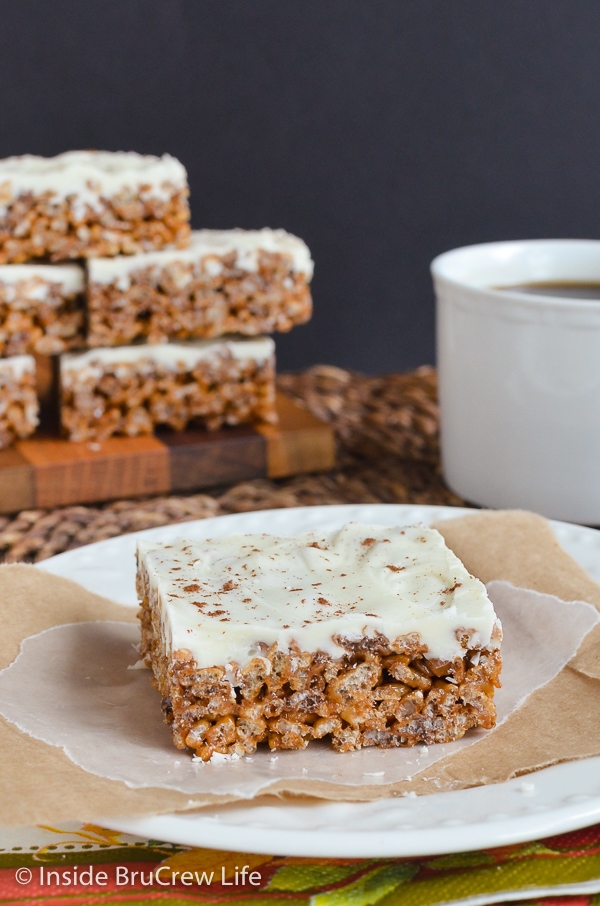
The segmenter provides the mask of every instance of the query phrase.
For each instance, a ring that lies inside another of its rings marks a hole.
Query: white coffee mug
[[[485,244],[457,249],[438,256],[431,265],[437,300],[437,363],[440,393],[442,469],[448,486],[467,500],[488,507],[529,509],[555,519],[600,525],[600,301],[575,299],[504,289],[515,285],[553,283],[600,283],[600,240],[526,240]]]

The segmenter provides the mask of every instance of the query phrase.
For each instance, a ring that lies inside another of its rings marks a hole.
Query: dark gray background
[[[176,154],[189,169],[194,227],[283,227],[305,238],[316,260],[314,321],[278,339],[280,369],[293,369],[324,361],[373,373],[408,369],[434,359],[433,297],[428,268],[431,258],[449,248],[487,240],[533,237],[597,237],[600,218],[600,3],[596,0],[165,0],[5,0],[0,5],[0,157],[22,153],[50,155],[72,148],[90,147]]]

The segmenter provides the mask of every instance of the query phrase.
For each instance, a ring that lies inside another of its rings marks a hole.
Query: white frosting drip
[[[12,374],[15,378],[19,379],[24,373],[28,372],[35,374],[36,369],[34,356],[26,355],[19,355],[0,359],[0,374]]]
[[[303,273],[309,281],[313,273],[313,264],[308,247],[301,239],[280,229],[274,230],[265,228],[257,231],[232,230],[224,231],[204,230],[192,232],[190,245],[185,249],[168,249],[131,256],[91,259],[88,264],[89,281],[100,283],[110,283],[118,281],[118,289],[125,290],[129,287],[128,275],[137,270],[150,267],[158,269],[173,262],[193,263],[199,270],[204,258],[204,269],[212,276],[217,276],[223,268],[217,258],[236,252],[236,267],[251,272],[258,268],[258,253],[262,251],[288,255],[291,260],[291,267],[294,272]]]
[[[83,292],[85,285],[85,274],[83,269],[77,265],[47,265],[27,264],[21,265],[9,264],[0,266],[0,283],[13,284],[22,281],[30,281],[36,279],[39,283],[37,292],[27,294],[36,298],[43,298],[46,294],[44,284],[59,284],[64,294],[73,294]]]
[[[223,352],[230,353],[236,360],[254,360],[262,363],[274,355],[275,343],[270,337],[260,337],[255,339],[223,340],[202,340],[185,342],[99,348],[82,353],[66,353],[61,358],[61,373],[75,372],[101,375],[107,365],[114,366],[136,363],[160,364],[165,367],[174,369],[182,364],[187,367],[192,367],[200,360],[209,358]]]
[[[259,643],[276,644],[285,651],[294,640],[303,651],[322,650],[338,658],[343,652],[333,639],[337,635],[353,639],[382,632],[389,640],[417,631],[432,657],[447,659],[464,656],[455,631],[464,628],[476,631],[474,645],[497,648],[499,643],[492,635],[498,621],[483,584],[470,575],[437,531],[421,526],[397,528],[351,524],[332,534],[311,533],[290,538],[265,535],[232,536],[206,541],[177,541],[164,545],[139,541],[138,555],[161,602],[164,637],[167,653],[188,648],[200,667],[243,665],[260,653]]]
[[[28,155],[10,157],[0,161],[0,212],[4,213],[13,198],[21,194],[30,192],[36,195],[50,191],[61,201],[70,195],[74,196],[73,207],[82,213],[86,204],[96,210],[101,209],[100,198],[113,196],[124,190],[130,190],[144,196],[168,199],[173,191],[168,185],[183,189],[187,184],[187,175],[184,167],[178,160],[167,154],[160,157],[129,152],[70,151],[51,158]],[[148,187],[140,193],[140,186]]]

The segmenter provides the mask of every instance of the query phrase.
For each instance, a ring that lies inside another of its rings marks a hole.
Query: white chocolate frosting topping
[[[290,538],[264,535],[231,536],[207,541],[177,541],[164,545],[139,541],[138,556],[161,603],[165,647],[168,654],[180,649],[190,650],[199,667],[243,665],[259,654],[261,643],[287,650],[294,640],[304,652],[322,651],[339,658],[344,650],[334,641],[336,636],[354,639],[382,632],[390,641],[416,631],[432,657],[447,659],[464,656],[456,630],[473,630],[472,647],[499,647],[500,625],[482,582],[471,576],[437,531],[420,525],[401,528],[349,524],[333,534],[310,533]]]
[[[53,284],[58,284],[65,293],[72,294],[84,292],[85,284],[85,274],[83,268],[75,264],[56,265],[24,264],[9,264],[0,266],[0,284],[14,284],[20,282],[29,282],[33,281],[38,284],[37,298],[45,298],[44,285]],[[33,291],[26,294],[31,297],[37,297]]]
[[[36,365],[34,357],[30,355],[18,355],[5,358],[0,358],[0,374],[8,375],[9,374],[18,379],[25,373],[35,374],[36,369]]]
[[[67,353],[61,356],[61,373],[72,372],[83,373],[97,372],[99,376],[107,366],[127,365],[137,363],[159,364],[164,367],[174,369],[183,366],[193,367],[198,361],[225,353],[238,360],[251,360],[263,363],[274,355],[275,343],[270,337],[203,340],[194,341],[98,348],[80,353]]]
[[[64,200],[67,196],[74,195],[73,204],[77,209],[87,204],[96,209],[102,197],[110,197],[126,190],[145,196],[165,199],[173,195],[173,188],[182,189],[187,186],[187,175],[184,167],[177,159],[167,154],[159,157],[132,152],[70,151],[51,158],[29,155],[15,156],[0,160],[0,210],[4,210],[17,195],[30,192],[36,196],[49,191],[59,200]]]
[[[259,251],[287,255],[290,260],[292,272],[303,273],[309,280],[313,273],[313,264],[308,247],[301,239],[281,229],[274,230],[266,228],[261,230],[210,230],[192,231],[190,245],[184,249],[167,249],[130,256],[91,259],[88,264],[89,279],[93,282],[108,283],[119,281],[119,288],[125,290],[128,286],[128,276],[136,271],[150,267],[160,268],[175,262],[193,263],[199,269],[203,269],[211,276],[217,276],[223,269],[219,259],[234,252],[236,267],[249,272],[256,271],[258,267]]]

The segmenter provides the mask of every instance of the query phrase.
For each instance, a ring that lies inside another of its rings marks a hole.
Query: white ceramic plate
[[[600,757],[559,765],[505,783],[413,798],[384,799],[366,803],[316,801],[280,802],[265,799],[197,812],[109,822],[117,829],[140,836],[191,845],[245,852],[336,858],[429,855],[487,848],[544,837],[600,822]],[[392,525],[431,522],[469,512],[458,508],[370,504],[364,505],[311,507],[252,512],[167,526],[115,538],[62,554],[40,563],[42,569],[74,580],[94,592],[135,607],[134,554],[137,538],[217,537],[232,533],[261,532],[286,535],[315,529],[332,530],[350,521]],[[562,546],[600,583],[600,531],[555,521],[551,524]]]

